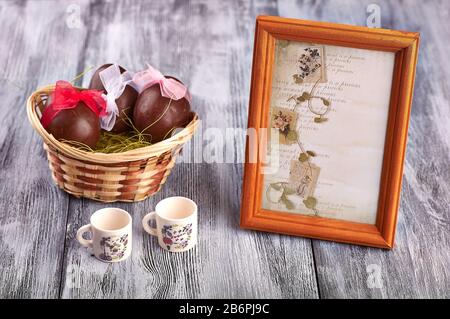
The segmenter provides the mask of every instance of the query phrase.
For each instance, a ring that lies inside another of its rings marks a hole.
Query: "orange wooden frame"
[[[241,227],[251,229],[281,233],[390,249],[393,247],[397,217],[408,128],[419,42],[419,33],[406,32],[300,20],[266,16],[258,16],[256,23],[248,127],[253,128],[260,134],[259,128],[268,128],[268,116],[271,94],[271,84],[274,56],[275,40],[279,39],[335,45],[358,48],[395,52],[395,60],[381,177],[376,224],[372,225],[312,216],[300,215],[261,209],[262,181],[260,154],[256,163],[249,162],[249,142],[247,138],[246,156],[241,211]]]

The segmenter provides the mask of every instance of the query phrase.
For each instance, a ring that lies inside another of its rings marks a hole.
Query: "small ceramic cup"
[[[184,197],[169,197],[159,202],[155,207],[155,211],[148,214],[143,218],[142,223],[145,231],[151,235],[156,236],[159,244],[162,248],[171,252],[181,252],[189,250],[197,244],[197,207],[196,203],[189,199]],[[148,223],[152,220],[156,220],[156,228],[150,227]]]
[[[124,260],[130,256],[132,247],[132,217],[125,211],[118,208],[105,208],[95,211],[90,220],[90,224],[82,226],[77,232],[76,238],[82,246],[89,247],[93,249],[95,257],[104,262],[118,262]],[[88,240],[83,238],[83,234],[90,231],[92,239]]]

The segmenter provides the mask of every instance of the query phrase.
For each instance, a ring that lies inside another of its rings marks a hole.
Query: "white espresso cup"
[[[90,224],[82,226],[77,232],[76,237],[82,246],[89,247],[93,249],[95,257],[104,262],[118,262],[124,260],[130,256],[132,247],[132,217],[125,211],[118,208],[105,208],[95,211],[90,220]],[[91,240],[83,239],[83,233],[91,232]]]
[[[145,231],[151,235],[156,236],[159,244],[162,248],[171,252],[181,252],[189,250],[197,244],[197,207],[196,203],[189,199],[184,197],[169,197],[159,202],[155,207],[155,211],[148,214],[143,218],[142,223]],[[150,227],[148,223],[152,220],[156,220],[156,228]]]

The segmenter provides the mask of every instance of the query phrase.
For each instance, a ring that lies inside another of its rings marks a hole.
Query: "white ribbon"
[[[106,115],[100,118],[100,122],[101,128],[107,131],[111,131],[115,124],[116,118],[120,115],[118,107],[116,103],[116,99],[120,97],[125,89],[126,85],[131,85],[129,86],[136,87],[132,81],[132,76],[130,72],[126,71],[121,74],[119,66],[117,64],[113,64],[107,68],[99,73],[100,78],[102,83],[106,90],[107,94],[103,94],[102,96],[105,100],[107,104],[106,109]]]

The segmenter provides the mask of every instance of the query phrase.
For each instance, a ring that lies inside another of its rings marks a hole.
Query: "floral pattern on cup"
[[[192,231],[192,222],[183,226],[176,224],[168,225],[164,225],[161,230],[163,237],[163,241],[169,251],[172,249],[184,249],[189,243],[191,239]]]
[[[102,247],[103,251],[99,256],[100,259],[107,261],[116,261],[122,259],[127,249],[128,241],[128,234],[121,236],[101,237],[100,246]]]

